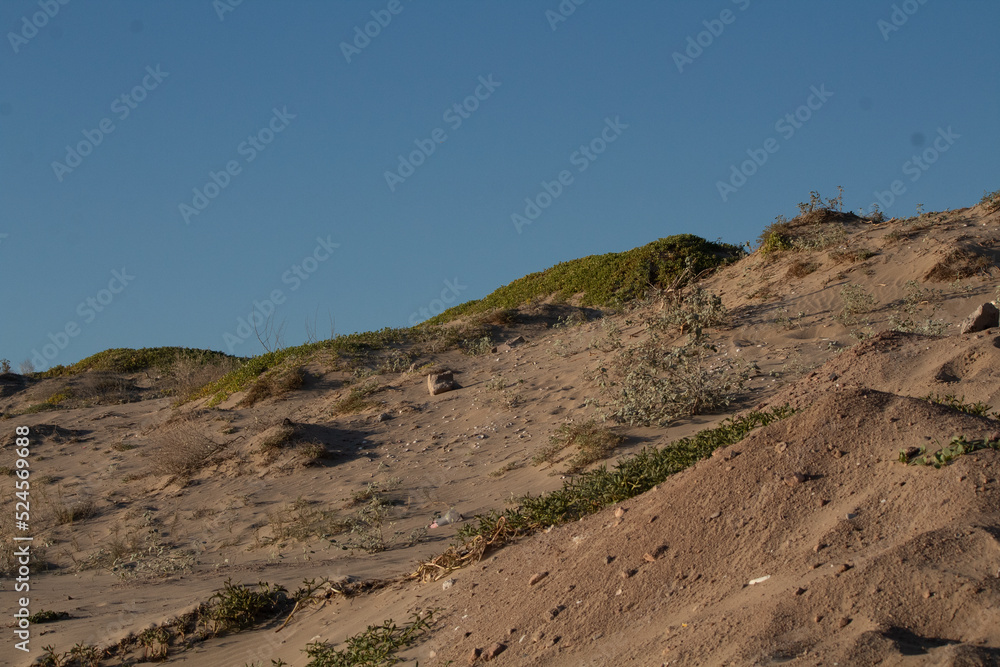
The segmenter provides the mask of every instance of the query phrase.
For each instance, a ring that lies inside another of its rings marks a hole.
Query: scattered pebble
[[[850,624],[851,620],[852,619],[845,617],[843,617],[838,620],[838,626],[839,628],[843,628]]]
[[[495,642],[484,654],[485,660],[492,660],[508,648],[503,644],[499,642]]]
[[[771,575],[767,575],[751,580],[747,583],[750,585],[754,585],[765,581],[769,579],[770,579]]]
[[[533,586],[541,581],[549,575],[549,571],[544,571],[532,575],[528,582],[529,586]]]
[[[442,589],[447,590],[454,586],[456,582],[456,579],[452,578],[445,580],[442,584]]]
[[[796,472],[784,478],[784,482],[789,486],[795,486],[799,485],[803,483],[808,479],[806,475],[800,472]]]
[[[619,518],[623,517],[623,516],[625,512],[624,508],[620,507],[617,507],[614,512],[614,517]]]

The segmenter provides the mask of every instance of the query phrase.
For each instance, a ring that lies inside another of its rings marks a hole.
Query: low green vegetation
[[[217,405],[233,393],[244,390],[265,373],[283,364],[292,365],[302,363],[315,353],[322,352],[329,352],[336,358],[352,360],[365,357],[373,353],[409,341],[409,330],[386,328],[376,331],[340,335],[328,340],[308,343],[298,346],[278,349],[243,361],[240,367],[207,385],[199,392],[198,396],[210,396],[209,406]]]
[[[938,468],[945,466],[958,457],[975,451],[987,449],[1000,450],[1000,440],[981,439],[967,440],[964,436],[960,435],[952,438],[949,444],[932,452],[927,452],[924,447],[901,450],[899,456],[899,461],[905,464],[931,466]]]
[[[343,414],[347,415],[361,412],[365,410],[375,408],[381,406],[378,402],[370,400],[368,398],[386,388],[381,385],[374,379],[370,379],[350,389],[347,396],[334,403],[332,411],[336,415]]]
[[[310,660],[306,667],[386,667],[397,664],[403,660],[396,655],[399,651],[416,643],[432,624],[432,610],[422,614],[414,612],[411,623],[398,626],[390,618],[381,625],[371,625],[363,632],[348,638],[344,642],[344,648],[338,649],[332,644],[321,642],[315,642],[308,645],[305,651]]]
[[[689,233],[663,238],[641,247],[618,253],[595,255],[560,263],[546,270],[527,275],[500,288],[483,298],[458,305],[430,319],[422,326],[447,323],[461,316],[514,308],[551,295],[566,299],[578,294],[583,294],[581,305],[609,306],[614,307],[641,297],[652,287],[668,287],[689,265],[694,275],[741,258],[745,255],[741,246],[710,242]]]
[[[458,533],[461,544],[456,551],[468,551],[476,548],[476,541],[482,541],[481,549],[487,546],[496,547],[551,526],[576,520],[614,504],[646,492],[672,475],[711,455],[714,450],[739,442],[756,428],[790,416],[794,411],[785,405],[765,412],[754,411],[735,418],[726,419],[720,426],[703,430],[690,437],[680,439],[660,449],[648,448],[629,458],[619,460],[611,470],[604,467],[582,473],[566,481],[560,489],[538,496],[527,495],[519,498],[514,506],[502,512],[496,511],[476,517],[477,521],[462,527]]]
[[[953,394],[944,395],[936,394],[929,394],[923,398],[932,403],[942,405],[967,414],[995,419],[1000,419],[1000,413],[993,411],[991,406],[983,402],[967,403],[964,396],[958,397]]]
[[[206,350],[176,347],[159,347],[138,349],[122,348],[110,349],[98,353],[69,366],[58,365],[36,375],[46,378],[75,375],[88,370],[130,373],[151,370],[164,371],[168,370],[181,359],[192,360],[202,364],[218,363],[235,357],[219,352]]]
[[[263,582],[258,582],[256,590],[243,584],[233,584],[231,579],[227,579],[222,588],[210,598],[205,616],[210,623],[211,630],[215,634],[226,632],[238,632],[252,627],[263,618],[272,616],[280,609],[287,604],[288,598],[284,587]]]

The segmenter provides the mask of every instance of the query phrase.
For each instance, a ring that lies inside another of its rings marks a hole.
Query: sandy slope
[[[496,664],[876,664],[996,664],[1000,655],[1000,516],[997,451],[977,452],[939,470],[898,464],[899,449],[1000,434],[1000,423],[919,400],[930,393],[951,394],[1000,406],[998,330],[958,337],[955,325],[942,338],[893,333],[857,345],[857,340],[883,328],[900,309],[911,279],[932,290],[914,315],[954,325],[978,304],[994,298],[996,268],[957,281],[937,279],[959,249],[992,260],[1000,235],[998,215],[964,209],[885,224],[845,223],[846,233],[824,250],[753,256],[709,278],[705,287],[721,294],[733,314],[731,326],[712,333],[721,356],[753,362],[759,368],[737,408],[790,403],[801,411],[626,503],[621,518],[612,509],[510,546],[453,575],[455,585],[395,583],[368,594],[303,610],[279,633],[275,622],[256,630],[171,649],[169,662],[193,665],[306,664],[302,650],[309,641],[336,641],[390,617],[403,622],[415,609],[435,609],[438,620],[426,641],[404,654],[426,664],[465,664],[473,650],[504,643]],[[456,370],[461,389],[431,398],[419,373],[382,374],[381,407],[356,415],[333,415],[332,405],[346,395],[351,374],[317,358],[306,367],[306,385],[282,398],[240,408],[238,395],[214,410],[195,403],[174,409],[169,398],[16,416],[0,423],[5,444],[19,424],[37,432],[32,475],[39,484],[35,517],[52,571],[33,575],[32,608],[67,612],[74,618],[35,627],[33,659],[47,643],[64,652],[80,641],[107,646],[145,627],[165,622],[204,601],[226,580],[276,582],[294,590],[306,577],[361,580],[397,578],[449,545],[454,525],[415,534],[437,513],[455,507],[466,516],[503,507],[508,497],[558,488],[561,467],[540,469],[529,462],[560,424],[596,414],[588,399],[602,397],[589,374],[608,359],[591,344],[606,334],[602,321],[563,325],[569,306],[536,306],[505,334],[527,339],[511,351],[471,357],[452,350],[420,359]],[[394,531],[421,539],[373,555],[341,549],[345,536],[297,538],[287,535],[307,513],[331,509],[348,515],[350,495],[374,481],[392,487]],[[184,482],[163,472],[162,438],[180,423],[225,446],[219,459]],[[709,414],[668,428],[624,428],[623,454],[670,441],[723,419]],[[314,466],[296,446],[266,457],[259,446],[287,418],[301,440],[321,443],[330,456]],[[850,328],[837,321],[846,284],[860,284],[877,298],[878,309]],[[4,390],[0,410],[14,412],[60,391],[62,379]],[[86,566],[102,547],[130,539],[143,555],[113,568]],[[613,315],[626,341],[641,333],[641,312]],[[57,526],[58,513],[81,502],[93,502],[91,517]],[[16,597],[5,580],[0,599],[8,610]],[[802,261],[814,265],[806,276],[789,275]],[[550,574],[532,587],[527,580],[540,571]],[[801,484],[785,482],[795,472],[807,476]],[[4,664],[29,664],[18,655]],[[4,483],[5,508],[13,485]],[[510,388],[496,390],[498,375]]]

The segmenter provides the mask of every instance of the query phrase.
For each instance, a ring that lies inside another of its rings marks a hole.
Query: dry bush
[[[197,425],[186,420],[165,427],[157,434],[153,448],[153,459],[155,467],[170,474],[186,476],[194,473],[208,465],[226,445],[215,442],[205,435]]]
[[[631,425],[664,426],[683,418],[728,406],[750,376],[752,368],[720,356],[709,341],[705,328],[724,321],[725,313],[717,296],[696,290],[684,296],[672,298],[667,311],[662,311],[646,321],[646,340],[617,350],[608,366],[600,369],[597,376],[600,385],[610,396],[611,417]],[[678,324],[690,335],[679,345],[673,345],[661,335],[663,331]]]
[[[568,473],[573,474],[578,473],[591,464],[606,459],[625,438],[608,428],[599,425],[592,419],[580,424],[563,424],[550,439],[550,443],[536,454],[532,459],[532,463],[536,465],[543,463],[557,463],[566,457],[560,455],[566,448],[577,447],[577,453],[569,461]]]
[[[205,363],[189,357],[181,356],[172,366],[167,383],[167,391],[181,398],[185,398],[193,395],[205,386],[217,380],[237,368],[239,364],[237,360],[230,358],[223,359],[215,363]]]
[[[239,407],[249,407],[267,398],[279,398],[302,387],[305,381],[305,374],[302,366],[295,366],[282,372],[273,372],[264,375],[255,380],[239,403]]]
[[[76,386],[75,391],[80,398],[90,403],[100,405],[110,405],[127,403],[139,400],[139,393],[133,379],[115,373],[105,372],[87,372]]]
[[[816,271],[819,267],[818,263],[802,260],[795,260],[790,265],[786,273],[786,278],[802,278]]]
[[[981,274],[989,275],[989,270],[993,265],[992,261],[987,257],[965,249],[957,248],[950,252],[923,277],[925,281],[949,282]]]

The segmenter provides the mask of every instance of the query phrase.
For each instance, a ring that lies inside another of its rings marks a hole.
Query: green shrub
[[[206,616],[213,624],[213,632],[217,634],[223,632],[236,632],[252,627],[264,616],[272,614],[278,610],[287,602],[286,589],[279,585],[272,585],[265,582],[259,582],[256,590],[241,584],[234,584],[228,578],[221,590],[216,592],[209,600],[209,606]]]
[[[675,295],[664,310],[646,321],[646,340],[617,350],[608,366],[600,369],[597,381],[608,396],[612,418],[631,425],[665,426],[679,419],[728,406],[750,377],[751,367],[738,365],[734,360],[719,358],[704,329],[722,322],[725,312],[718,297],[697,289],[682,297]],[[690,336],[679,346],[672,346],[661,332],[679,324]]]
[[[305,667],[387,667],[403,661],[395,655],[399,650],[412,645],[428,630],[432,621],[432,612],[428,610],[425,614],[413,613],[413,620],[408,624],[399,627],[390,619],[385,621],[381,626],[371,625],[363,632],[348,638],[344,641],[345,647],[337,650],[331,643],[315,642],[308,645],[305,651],[310,660]]]

